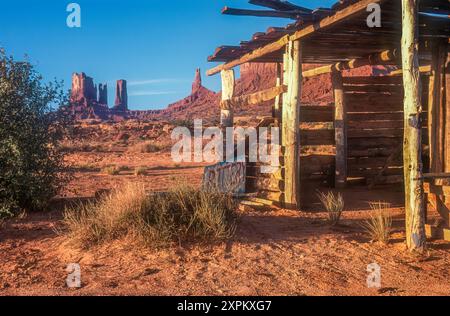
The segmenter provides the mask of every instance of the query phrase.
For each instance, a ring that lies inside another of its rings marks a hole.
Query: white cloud
[[[160,78],[158,79],[152,79],[144,80],[130,81],[126,84],[129,86],[149,85],[151,84],[170,83],[177,83],[186,82],[188,81],[183,79],[167,78]]]

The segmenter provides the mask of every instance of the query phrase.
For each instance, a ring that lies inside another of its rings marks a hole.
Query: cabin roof
[[[371,13],[366,10],[367,6],[361,6],[370,2],[363,0],[341,0],[330,8],[308,9],[286,1],[272,0],[249,0],[253,4],[273,8],[273,10],[266,10],[262,12],[277,12],[295,21],[283,27],[270,27],[264,32],[255,33],[250,40],[244,41],[235,46],[219,46],[212,55],[208,57],[208,61],[229,63],[264,47],[302,33],[306,34],[302,38],[303,52],[302,61],[306,63],[327,64],[346,61],[357,58],[363,58],[371,54],[378,53],[386,50],[399,48],[401,40],[401,0],[387,0],[369,1],[379,3],[381,7],[381,28],[370,28],[367,24],[367,16]],[[440,39],[447,41],[450,36],[450,2],[446,0],[420,0],[419,19],[420,58],[422,62],[429,60],[430,56],[429,40]],[[284,45],[279,45],[268,53],[254,58],[250,58],[252,62],[282,62]],[[222,12],[226,14],[255,15],[252,10],[231,9],[226,7]],[[209,71],[210,75],[219,71]],[[256,15],[261,15],[258,10]]]

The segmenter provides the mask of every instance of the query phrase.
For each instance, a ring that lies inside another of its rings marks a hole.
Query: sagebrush
[[[114,190],[109,194],[104,196],[97,202],[91,202],[65,211],[64,220],[68,228],[70,239],[75,242],[78,246],[87,247],[107,241],[125,237],[130,237],[143,244],[158,246],[197,240],[204,241],[222,240],[229,238],[234,234],[236,217],[235,213],[236,205],[231,195],[223,193],[203,191],[187,185],[179,185],[167,192],[147,194],[142,184],[126,184],[125,186]]]

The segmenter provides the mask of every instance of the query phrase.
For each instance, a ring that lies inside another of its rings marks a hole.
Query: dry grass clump
[[[230,238],[235,232],[235,203],[231,195],[222,193],[202,191],[185,185],[179,185],[168,192],[148,195],[145,191],[143,186],[138,184],[128,184],[123,187],[103,196],[99,201],[85,204],[73,209],[65,210],[64,221],[67,226],[69,237],[75,244],[84,248],[110,240],[129,237],[145,245],[161,246],[176,242],[197,241],[212,241]]]
[[[104,167],[103,167],[101,171],[103,174],[112,175],[118,175],[123,171],[128,171],[131,169],[127,166],[123,166],[109,165]]]
[[[148,141],[143,141],[145,142],[141,142],[134,145],[129,148],[129,151],[133,152],[144,153],[154,153],[162,151],[164,148],[165,147],[160,144]]]
[[[338,224],[342,214],[344,207],[344,200],[341,193],[336,194],[330,191],[326,193],[320,192],[319,191],[318,196],[322,204],[327,211],[328,215],[328,220],[330,224],[334,226]]]
[[[147,169],[147,168],[140,166],[135,168],[134,173],[135,176],[139,176],[146,175]]]
[[[390,212],[390,204],[385,202],[370,203],[371,210],[370,214],[370,218],[364,221],[361,225],[373,241],[379,241],[385,244],[389,242],[390,235],[392,224],[392,218]]]
[[[60,143],[59,148],[61,152],[69,153],[80,152],[104,152],[106,151],[104,147],[100,144],[93,143],[91,142],[86,141],[84,142],[64,142]]]

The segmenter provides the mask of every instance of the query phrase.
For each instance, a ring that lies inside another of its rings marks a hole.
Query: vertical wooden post
[[[272,116],[274,117],[276,126],[280,126],[281,119],[281,115],[282,99],[281,95],[277,95],[275,99],[274,103]],[[276,65],[276,74],[277,76],[276,81],[276,85],[277,87],[282,85],[283,68],[282,64],[278,63]]]
[[[227,143],[231,141],[232,142],[234,138],[234,135],[227,135],[226,131],[227,127],[234,127],[234,114],[232,108],[224,109],[222,107],[220,115],[220,126],[222,130],[225,140],[223,148],[224,157],[223,161],[229,161],[232,156],[234,161],[234,149],[233,152],[227,152]],[[232,99],[234,95],[235,80],[234,69],[228,70],[221,70],[222,90],[222,101],[224,101]]]
[[[429,108],[428,115],[428,123],[430,151],[430,171],[434,173],[439,173],[444,172],[445,168],[444,167],[445,156],[444,152],[445,142],[445,108],[444,99],[445,79],[444,75],[445,67],[446,49],[446,45],[440,41],[434,41],[432,44],[432,52],[431,73],[429,83],[429,93],[428,104]]]
[[[334,93],[335,109],[335,115],[334,119],[336,152],[335,161],[335,188],[343,188],[346,186],[347,178],[347,118],[342,78],[342,73],[338,71],[332,71],[332,81]]]
[[[286,45],[285,62],[284,68],[285,68],[284,81],[289,90],[283,95],[282,116],[282,144],[284,148],[285,182],[285,190],[284,194],[285,202],[285,207],[294,209],[300,207],[300,157],[299,116],[301,92],[302,73],[301,56],[301,48],[300,41],[291,41]]]
[[[422,109],[421,102],[418,46],[418,0],[402,0],[402,58],[404,93],[404,142],[403,146],[404,164],[405,198],[406,228],[406,241],[408,249],[412,251],[422,251],[426,248],[425,225],[425,211],[423,187],[421,152],[421,126],[420,117]]]
[[[233,69],[229,70],[221,70],[222,88],[222,101],[224,101],[232,99],[234,95],[234,87],[235,79],[234,70]],[[233,127],[233,109],[221,109],[221,113],[220,122],[222,128]]]
[[[450,53],[446,47],[445,53],[447,58],[445,68],[445,75],[444,94],[446,119],[445,120],[445,160],[444,162],[445,172],[450,172]]]

